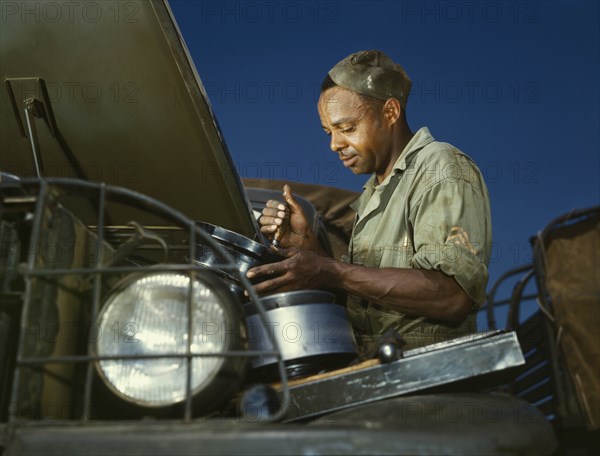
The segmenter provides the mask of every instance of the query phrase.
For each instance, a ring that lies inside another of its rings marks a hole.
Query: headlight
[[[97,354],[103,356],[185,354],[190,336],[192,353],[218,353],[246,348],[246,329],[238,303],[230,291],[213,276],[196,273],[192,287],[192,335],[188,336],[188,294],[190,290],[190,278],[188,273],[161,272],[143,276],[135,275],[127,278],[118,285],[108,298],[98,318],[99,335],[96,347]],[[187,375],[187,358],[167,358],[102,360],[96,362],[96,368],[105,384],[118,396],[127,401],[143,407],[165,407],[181,402],[185,399]],[[191,388],[192,395],[216,403],[216,398],[224,399],[232,393],[243,377],[246,359],[239,357],[206,356],[192,359]]]

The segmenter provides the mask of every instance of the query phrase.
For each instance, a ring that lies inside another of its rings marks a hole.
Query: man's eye
[[[342,129],[341,128],[342,133],[352,133],[355,129],[355,127],[350,127]]]

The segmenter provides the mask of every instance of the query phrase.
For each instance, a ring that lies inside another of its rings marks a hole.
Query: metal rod
[[[98,197],[98,213],[97,246],[97,252],[96,267],[102,266],[104,246],[104,215],[106,192],[105,184],[100,185]],[[92,380],[92,375],[93,365],[89,363],[86,369],[86,377],[84,395],[84,406],[82,418],[84,422],[90,421]],[[95,322],[97,318],[100,305],[102,277],[102,273],[96,272],[94,275],[93,294],[92,309],[90,320]],[[90,340],[87,349],[89,354],[95,352],[94,341]]]
[[[510,270],[506,272],[498,278],[488,293],[487,306],[486,313],[487,311],[488,327],[493,330],[497,329],[495,317],[493,308],[495,303],[494,302],[495,295],[500,284],[510,276],[514,275],[528,271],[533,268],[533,264],[528,264]]]
[[[171,271],[176,272],[186,272],[191,270],[200,271],[207,271],[206,267],[189,265],[174,265],[167,265],[153,266],[151,270],[147,268],[138,266],[115,267],[83,268],[74,268],[70,269],[66,268],[48,269],[38,268],[33,270],[23,269],[23,273],[28,277],[45,276],[43,277],[52,276],[80,275],[96,273],[105,274],[118,274],[122,273],[146,271],[154,273],[155,272]]]
[[[192,363],[193,359],[191,356],[192,351],[191,349],[193,329],[193,316],[192,307],[193,289],[195,277],[194,271],[188,271],[189,282],[186,306],[187,312],[187,330],[186,353],[187,357],[186,362],[186,377],[185,400],[184,421],[190,421],[192,417],[192,396],[191,392],[192,370]],[[193,255],[195,253],[193,249],[195,243],[194,226],[190,224],[190,254]]]
[[[531,270],[527,272],[515,286],[514,290],[512,295],[507,318],[507,322],[509,329],[517,330],[519,326],[519,319],[520,303],[522,299],[522,295],[525,287],[529,281],[535,274],[535,270],[531,268]]]
[[[5,80],[5,84],[7,91],[10,100],[20,133],[23,138],[28,138],[26,133],[20,116],[19,111],[14,93],[10,80]]]
[[[493,306],[500,306],[510,304],[511,300],[511,298],[507,298],[499,301],[495,301]],[[538,297],[538,294],[529,294],[525,295],[521,297],[521,301],[534,299]],[[483,308],[482,309],[486,306],[485,305],[481,307]]]
[[[124,355],[79,355],[47,357],[23,357],[17,359],[17,364],[22,365],[52,364],[59,363],[72,363],[111,360],[136,360],[173,358],[202,357],[248,357],[271,356],[276,356],[279,352],[271,351],[264,351],[257,350],[253,351],[208,352],[190,353],[192,354],[183,353],[146,354]]]
[[[33,114],[31,111],[31,107],[34,102],[31,98],[30,100],[26,100],[26,106],[24,110],[27,126],[29,138],[30,146],[31,144],[32,155],[36,171],[37,177],[41,178],[45,175],[44,168],[41,156],[40,148],[37,136],[35,125],[35,119]]]
[[[34,269],[37,257],[37,246],[39,246],[39,242],[41,231],[42,220],[48,192],[46,183],[42,180],[39,185],[38,198],[35,208],[30,245],[34,246],[29,253],[27,261],[27,266],[30,270]],[[25,334],[27,330],[29,314],[31,306],[33,285],[31,280],[27,280],[26,283],[20,325],[20,335]],[[18,367],[15,371],[13,379],[13,387],[11,397],[11,402],[13,406],[17,407],[19,402],[20,380],[22,368]],[[22,357],[25,349],[25,337],[19,337],[17,352],[17,358]],[[16,419],[16,415],[11,415],[8,421],[12,421]]]

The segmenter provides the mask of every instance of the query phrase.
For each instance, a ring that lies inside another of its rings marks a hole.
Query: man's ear
[[[397,122],[400,117],[402,113],[402,108],[399,101],[395,98],[390,98],[386,100],[383,108],[383,112],[385,117],[388,122],[388,125],[391,125]]]

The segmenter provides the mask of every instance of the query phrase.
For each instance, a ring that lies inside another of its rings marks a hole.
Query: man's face
[[[335,87],[327,90],[321,94],[318,104],[318,109],[323,129],[330,138],[330,148],[338,154],[344,165],[356,174],[375,173],[380,177],[386,174],[390,164],[391,131],[386,124],[381,108],[383,104],[378,108],[357,93],[341,88]]]

